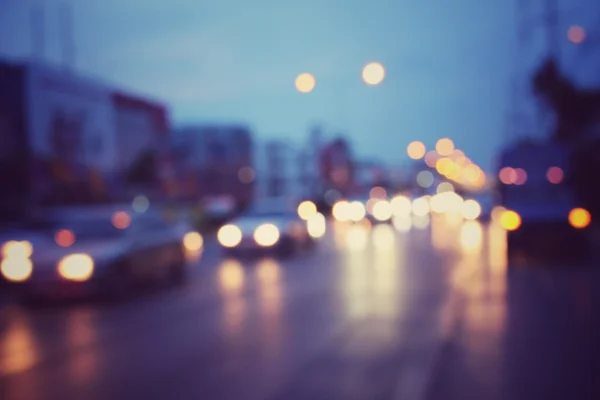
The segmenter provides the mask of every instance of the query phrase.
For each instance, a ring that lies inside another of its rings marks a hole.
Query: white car
[[[257,251],[264,252],[273,252],[283,255],[290,255],[300,250],[311,248],[315,242],[313,237],[320,236],[309,230],[309,223],[301,219],[294,208],[283,202],[271,202],[265,201],[257,204],[237,218],[220,228],[217,234],[217,238],[220,245],[227,253],[234,254]],[[325,218],[320,214],[316,214],[318,222],[323,222],[319,228],[325,228]]]
[[[201,235],[193,231],[187,223],[181,222],[169,223],[159,213],[151,212],[137,215],[126,211],[115,211],[111,213],[102,212],[96,213],[54,215],[40,221],[28,235],[16,232],[11,239],[4,238],[0,268],[1,277],[27,297],[67,297],[92,294],[105,294],[119,298],[126,295],[134,284],[162,280],[180,283],[184,281],[190,262],[197,258],[203,244]]]

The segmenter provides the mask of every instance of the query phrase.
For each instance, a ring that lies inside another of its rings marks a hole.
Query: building
[[[158,102],[120,91],[117,87],[77,73],[34,62],[14,64],[0,61],[0,138],[3,144],[0,153],[0,184],[11,189],[2,199],[0,208],[10,214],[26,214],[33,207],[79,205],[132,200],[130,192],[139,190],[152,196],[163,196],[160,161],[169,157],[159,152],[170,131],[167,107]]]
[[[324,191],[334,190],[345,196],[352,194],[357,191],[357,185],[355,179],[355,166],[349,142],[342,138],[337,138],[328,143],[321,149],[319,162],[320,178]]]
[[[310,192],[310,159],[306,150],[298,147],[287,141],[273,139],[259,142],[255,148],[256,194],[256,199],[267,198],[279,198],[283,197],[290,198],[306,198]]]
[[[182,198],[192,200],[199,200],[205,198],[228,196],[232,198],[238,207],[242,207],[252,201],[254,190],[254,152],[252,134],[248,127],[241,125],[193,125],[179,128],[174,132],[172,146],[177,158],[177,174],[180,184],[179,191]]]

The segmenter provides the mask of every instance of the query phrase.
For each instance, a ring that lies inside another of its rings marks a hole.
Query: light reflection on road
[[[32,367],[38,358],[38,346],[26,316],[14,314],[14,319],[8,329],[3,334],[2,340],[0,343],[0,376],[17,374],[23,372]]]
[[[282,334],[282,313],[284,309],[282,274],[283,273],[281,267],[277,261],[271,258],[266,258],[259,261],[256,267],[256,273],[258,284],[259,308],[262,329],[265,346],[266,356],[273,358],[282,352],[283,335]]]
[[[431,309],[438,307],[436,296],[425,296],[432,304],[420,304],[419,292],[439,292],[442,288],[440,281],[450,278],[450,285],[462,295],[476,298],[501,295],[505,284],[506,262],[504,251],[505,235],[498,227],[483,225],[478,222],[462,222],[440,215],[398,218],[393,224],[333,224],[316,253],[288,260],[265,258],[249,262],[232,259],[218,260],[206,270],[202,279],[214,283],[214,290],[192,301],[213,297],[218,307],[188,307],[196,313],[194,317],[180,312],[177,318],[163,312],[153,317],[176,325],[189,318],[201,319],[200,325],[215,320],[214,328],[205,330],[208,338],[214,331],[220,335],[214,343],[223,343],[226,349],[217,356],[227,368],[229,378],[245,373],[246,365],[258,365],[274,377],[287,365],[288,357],[305,358],[294,355],[296,345],[313,352],[318,346],[309,346],[310,342],[327,343],[334,331],[342,325],[351,332],[339,351],[347,355],[374,359],[382,354],[392,352],[405,337],[404,324],[415,322],[406,315],[426,315],[418,321],[417,332],[430,328]],[[103,312],[93,307],[89,309],[72,309],[63,311],[64,321],[53,321],[70,347],[85,347],[85,351],[73,351],[61,361],[70,387],[83,388],[99,374],[110,374],[109,355],[114,350],[110,343],[92,345],[101,340],[102,321],[98,317]],[[46,334],[27,321],[28,312],[23,310],[11,318],[0,338],[0,376],[17,375],[29,369],[41,359],[35,337]],[[497,330],[504,325],[504,309],[493,309],[488,307],[471,306],[464,310],[468,323],[478,329],[492,326]],[[294,325],[290,315],[305,321]],[[477,342],[482,346],[498,345],[493,342]],[[155,331],[142,332],[151,338]],[[186,352],[173,343],[173,349]],[[261,377],[257,371],[246,374]],[[314,310],[315,305],[322,308],[319,313]],[[33,373],[26,376],[45,376]]]
[[[240,262],[232,259],[227,259],[219,266],[218,273],[218,281],[220,290],[224,303],[224,313],[223,318],[226,331],[229,336],[237,337],[242,330],[247,309],[246,301],[243,295],[243,291],[246,280],[244,268]]]

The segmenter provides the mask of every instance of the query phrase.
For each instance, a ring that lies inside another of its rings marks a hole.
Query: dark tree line
[[[553,58],[549,58],[541,65],[532,78],[533,91],[547,105],[551,108],[556,117],[556,125],[551,138],[573,149],[571,155],[569,181],[582,204],[590,210],[592,214],[600,215],[600,88],[589,89],[579,87],[563,73],[558,64]]]

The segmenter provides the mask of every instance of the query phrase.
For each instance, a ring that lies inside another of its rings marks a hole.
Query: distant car
[[[4,238],[0,268],[2,278],[27,298],[48,297],[68,297],[84,295],[103,294],[116,298],[121,298],[127,295],[134,285],[162,280],[180,284],[185,280],[189,263],[202,248],[202,237],[185,222],[168,222],[160,213],[148,211],[142,214],[136,214],[125,211],[91,212],[83,214],[65,212],[61,214],[47,215],[28,226],[29,232],[14,232],[11,239]]]
[[[261,201],[251,207],[239,217],[219,229],[217,236],[220,246],[229,254],[237,255],[246,252],[270,252],[285,256],[293,254],[298,251],[311,248],[314,244],[314,240],[309,233],[308,224],[298,216],[296,208],[292,207],[284,201]],[[323,217],[323,228],[325,222]]]

